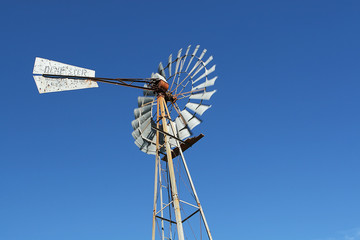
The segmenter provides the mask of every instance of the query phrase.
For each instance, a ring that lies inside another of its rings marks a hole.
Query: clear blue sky
[[[360,66],[360,1],[108,1],[23,1],[3,2],[0,9],[1,51],[0,124],[0,240],[87,240],[150,239],[151,229],[154,158],[139,151],[133,142],[131,122],[139,90],[103,85],[100,88],[39,95],[31,74],[35,56],[47,58],[96,70],[97,76],[112,77],[147,77],[172,53],[191,44],[206,47],[217,65],[217,92],[212,99],[212,108],[203,115],[204,122],[196,128],[195,133],[204,133],[205,137],[193,148],[187,151],[187,159],[215,240],[224,239],[271,240],[360,240]]]

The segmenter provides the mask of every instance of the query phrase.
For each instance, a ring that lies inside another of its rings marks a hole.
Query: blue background
[[[154,157],[141,153],[133,143],[131,123],[139,90],[101,84],[100,88],[39,95],[32,77],[33,60],[38,56],[96,70],[96,75],[106,77],[149,77],[160,61],[166,61],[169,55],[191,44],[207,48],[217,66],[216,94],[212,98],[212,108],[203,115],[204,122],[195,129],[195,133],[204,133],[205,137],[186,153],[188,163],[215,239],[286,240],[360,240],[360,162],[360,98],[359,94],[360,82],[360,5],[358,1],[177,1],[24,1],[2,2],[0,10],[1,49],[0,126],[0,240],[150,239],[151,231]]]

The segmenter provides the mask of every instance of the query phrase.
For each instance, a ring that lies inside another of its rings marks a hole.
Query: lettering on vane
[[[87,75],[87,69],[77,68],[66,66],[56,67],[58,66],[45,66],[44,73],[44,74],[59,75],[65,75],[78,76],[82,76],[86,77]]]

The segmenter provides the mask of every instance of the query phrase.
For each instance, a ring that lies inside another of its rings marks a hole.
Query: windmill
[[[213,59],[212,55],[204,60],[207,50],[199,51],[199,44],[192,50],[190,45],[186,50],[180,49],[176,56],[170,55],[166,65],[160,64],[156,73],[152,73],[150,78],[109,78],[95,77],[95,71],[38,57],[35,60],[33,74],[39,93],[44,93],[98,87],[99,82],[134,88],[142,89],[143,93],[138,99],[138,107],[134,111],[135,119],[131,124],[134,130],[132,134],[139,149],[150,155],[155,155],[155,170],[154,193],[152,225],[152,240],[159,239],[199,239],[206,238],[212,240],[211,233],[184,156],[184,152],[202,138],[203,134],[193,137],[192,129],[201,123],[200,116],[212,106],[205,103],[217,90],[207,90],[214,85],[217,77],[209,77],[215,70],[215,65],[208,67]],[[198,230],[194,230],[193,225],[195,221],[199,227]]]

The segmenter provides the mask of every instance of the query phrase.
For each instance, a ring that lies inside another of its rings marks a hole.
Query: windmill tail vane
[[[137,98],[138,107],[134,109],[135,118],[131,123],[134,130],[132,134],[139,149],[147,154],[155,155],[155,171],[152,231],[152,240],[159,239],[202,239],[203,235],[212,240],[212,236],[195,188],[190,172],[183,153],[201,139],[204,135],[192,137],[194,128],[202,122],[201,115],[212,106],[205,103],[212,97],[216,90],[210,90],[214,85],[217,77],[209,77],[215,70],[215,65],[209,67],[214,57],[209,57],[205,60],[206,49],[199,51],[200,46],[198,44],[191,52],[191,45],[184,50],[180,49],[174,57],[170,55],[165,65],[159,64],[157,72],[151,74],[150,78],[111,78],[95,77],[95,71],[43,58],[36,57],[33,71],[35,83],[40,93],[46,93],[98,87],[98,83],[106,83],[115,85],[141,89],[143,94]],[[198,231],[193,230],[196,224]]]

